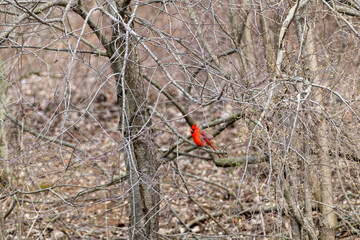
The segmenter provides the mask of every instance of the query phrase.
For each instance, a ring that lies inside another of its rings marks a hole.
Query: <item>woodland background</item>
[[[146,1],[114,0],[0,0],[0,135],[1,202],[0,215],[0,239],[327,239],[360,239],[360,167],[359,163],[360,89],[360,0],[322,0],[308,1],[236,0],[150,0]],[[197,148],[190,137],[190,128],[194,123],[215,136],[214,142],[222,157],[218,158],[210,148]]]

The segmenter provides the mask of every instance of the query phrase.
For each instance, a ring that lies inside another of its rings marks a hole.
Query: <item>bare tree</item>
[[[4,106],[5,105],[1,104],[0,109],[0,169],[1,173],[0,178],[0,191],[4,192],[3,188],[9,188],[11,179],[11,169],[8,165],[8,147],[6,137],[5,118],[5,111]],[[1,103],[5,103],[7,86],[6,75],[4,69],[0,67],[0,99]],[[3,207],[4,206],[0,205],[0,239],[6,239],[6,230],[4,222],[4,218]],[[2,63],[2,58],[0,54],[0,63]]]
[[[0,42],[3,53],[4,85],[9,86],[7,96],[1,95],[3,108],[0,108],[1,128],[8,135],[9,155],[0,158],[7,161],[13,172],[13,186],[2,190],[1,196],[6,214],[3,234],[27,238],[60,234],[73,238],[97,237],[135,239],[181,238],[189,234],[196,239],[211,237],[221,238],[256,237],[306,239],[335,239],[336,234],[360,235],[358,226],[359,152],[359,69],[358,59],[360,7],[357,1],[232,1],[141,1],[119,0],[73,1],[63,0],[41,1],[8,1],[1,1],[0,16],[2,20]],[[197,147],[190,138],[189,129],[195,123],[213,135],[217,150]]]
[[[158,216],[159,202],[159,183],[157,172],[159,165],[155,157],[154,146],[152,140],[152,135],[150,127],[151,121],[147,107],[147,98],[145,90],[144,82],[141,77],[141,70],[138,65],[139,60],[136,48],[136,43],[140,37],[133,33],[134,19],[134,14],[128,21],[126,11],[131,12],[130,1],[118,1],[110,4],[109,8],[114,18],[113,23],[111,53],[112,69],[116,76],[118,102],[121,114],[120,127],[124,139],[126,160],[126,166],[130,189],[129,198],[131,203],[130,226],[129,230],[131,239],[157,239],[157,233],[159,226]]]

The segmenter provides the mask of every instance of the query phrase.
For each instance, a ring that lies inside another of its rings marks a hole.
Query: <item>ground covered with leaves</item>
[[[66,97],[57,94],[57,81],[62,78],[53,77],[49,79],[46,74],[36,73],[23,78],[20,86],[8,90],[8,113],[14,117],[12,122],[9,117],[6,123],[10,155],[10,166],[13,170],[12,181],[8,186],[3,205],[9,214],[6,218],[6,226],[10,239],[128,239],[129,208],[128,193],[129,187],[127,181],[121,134],[118,129],[119,115],[113,83],[109,83],[100,93],[93,95],[93,85],[98,84],[97,80],[85,87],[85,93],[76,86],[72,86],[70,101],[64,104]],[[215,165],[210,156],[204,149],[197,149],[191,152],[194,156],[181,156],[160,166],[158,174],[161,186],[160,197],[160,239],[233,239],[251,239],[259,237],[263,239],[283,238],[290,239],[289,211],[282,194],[277,178],[272,172],[269,162],[257,155],[256,149],[248,148],[250,130],[245,120],[240,120],[231,125],[215,138],[215,146],[224,153],[223,158],[244,157],[245,161],[236,166],[227,168]],[[341,186],[334,171],[335,200],[340,205],[349,205],[349,200],[355,207],[360,204],[359,168],[358,163],[352,159],[341,158],[340,162],[343,173]],[[179,140],[158,118],[154,117],[152,123],[155,144],[158,158],[167,149]],[[185,137],[190,137],[190,128],[179,113],[164,100],[157,103],[158,111],[167,116],[172,125]],[[210,117],[195,111],[192,117],[203,124],[232,112],[231,106],[217,106]],[[340,219],[337,236],[340,238],[351,237],[360,227],[348,225]],[[258,156],[257,161],[246,161],[246,156]],[[189,145],[185,143],[178,146],[179,152]],[[343,195],[342,187],[348,194],[348,199]],[[205,130],[211,132],[215,128]],[[55,95],[48,94],[51,90]],[[315,216],[315,222],[320,220]],[[179,102],[184,101],[179,97]]]

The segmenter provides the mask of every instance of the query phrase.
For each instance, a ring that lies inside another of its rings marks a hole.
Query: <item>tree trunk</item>
[[[5,73],[4,69],[0,66],[0,174],[1,172],[0,179],[0,190],[3,194],[5,188],[10,184],[10,179],[11,175],[10,173],[10,169],[7,163],[8,159],[8,147],[6,138],[5,119],[6,118],[5,113],[5,109],[3,105],[5,102],[6,91],[7,87],[7,83],[5,77]],[[3,208],[0,203],[0,240],[6,239],[6,231],[4,217]],[[2,63],[2,59],[0,54],[0,64]]]
[[[337,223],[337,219],[332,207],[334,204],[331,170],[331,163],[329,153],[329,144],[327,138],[327,124],[326,120],[321,116],[322,120],[318,121],[314,127],[314,131],[315,139],[317,143],[319,149],[317,154],[319,162],[320,170],[320,183],[321,205],[321,211],[322,215],[320,225],[320,239],[325,240],[330,240],[335,239],[335,235],[334,228]],[[305,42],[306,51],[309,57],[308,64],[310,72],[314,74],[313,78],[313,82],[317,83],[321,82],[316,72],[318,68],[316,59],[314,42],[313,29],[309,29],[308,36]],[[316,94],[315,99],[318,103],[323,101],[321,94]],[[322,111],[319,107],[319,112],[323,112]]]
[[[316,139],[319,146],[319,152],[318,154],[320,166],[320,173],[321,181],[320,185],[322,202],[321,209],[322,216],[320,224],[320,240],[330,240],[335,239],[335,232],[334,228],[337,223],[337,219],[335,213],[333,209],[334,204],[333,197],[332,176],[331,163],[329,155],[329,151],[325,124],[324,123],[319,126],[316,136]]]
[[[121,115],[119,125],[122,132],[122,142],[125,147],[125,156],[129,187],[130,217],[130,223],[129,227],[130,235],[130,239],[157,239],[158,223],[159,193],[159,182],[156,174],[158,166],[154,153],[151,128],[146,127],[151,125],[148,112],[146,108],[147,99],[143,81],[140,74],[139,61],[135,44],[136,40],[131,35],[121,22],[123,20],[127,22],[130,19],[126,16],[125,11],[132,11],[129,7],[130,1],[118,1],[116,6],[117,12],[114,16],[121,16],[122,20],[113,23],[112,47],[113,57],[112,68],[116,77],[118,101]]]

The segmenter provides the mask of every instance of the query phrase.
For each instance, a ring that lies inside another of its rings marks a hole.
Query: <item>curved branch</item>
[[[146,80],[158,89],[160,93],[162,93],[177,109],[181,112],[189,126],[191,126],[196,123],[195,122],[191,117],[188,112],[183,109],[171,96],[167,91],[155,82],[151,80],[147,74],[143,73],[142,75],[145,80]]]
[[[284,42],[284,38],[287,31],[291,23],[295,16],[296,11],[301,8],[305,6],[309,1],[310,0],[298,0],[296,4],[289,10],[288,14],[282,24],[279,35],[279,40],[278,44],[279,48],[277,55],[276,64],[276,70],[280,76],[281,73],[281,66],[283,59],[285,50]]]
[[[329,5],[330,4],[326,2],[328,1],[323,0],[322,1],[324,4],[325,5],[333,12],[338,16],[345,22],[358,38],[360,38],[360,35],[355,29],[349,21],[339,14],[337,12],[334,8]]]
[[[38,138],[42,138],[55,143],[69,147],[75,150],[78,150],[76,146],[76,145],[73,144],[69,142],[62,140],[62,141],[42,134],[36,131],[32,130],[31,129],[30,127],[26,125],[22,122],[16,119],[17,118],[8,112],[6,112],[5,115],[8,118],[17,125],[21,127],[27,132]]]
[[[19,16],[19,17],[12,25],[4,30],[0,35],[0,45],[4,43],[7,39],[11,32],[15,30],[19,25],[19,24],[27,18],[30,16],[26,13],[24,13]],[[37,14],[51,7],[58,5],[60,6],[67,5],[68,1],[64,0],[54,0],[49,2],[48,2],[34,9],[33,14]]]

